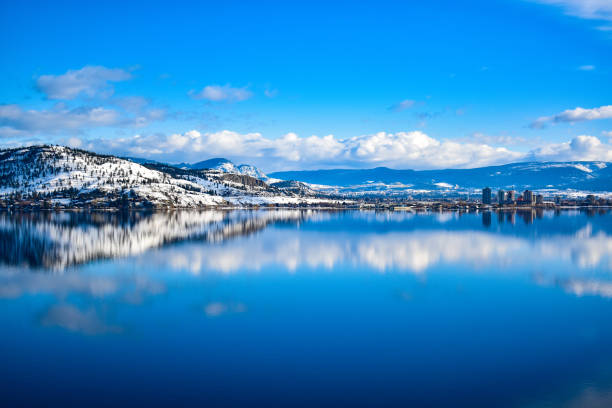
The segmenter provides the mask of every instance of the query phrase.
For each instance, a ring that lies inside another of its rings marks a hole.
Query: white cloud
[[[413,100],[404,100],[400,102],[389,107],[389,111],[390,110],[397,112],[403,111],[410,108],[414,106],[416,102]]]
[[[197,161],[216,156],[224,156],[236,161],[251,163],[260,166],[268,171],[293,168],[348,167],[386,166],[402,168],[474,167],[520,160],[526,154],[511,151],[503,147],[493,147],[485,144],[465,143],[454,141],[439,141],[419,131],[391,133],[382,132],[345,139],[339,139],[332,135],[301,137],[292,132],[276,139],[267,138],[258,133],[242,134],[228,130],[212,133],[203,133],[193,130],[183,134],[161,135],[141,135],[125,138],[97,140],[90,143],[90,148],[118,154],[137,155],[169,161]]]
[[[25,110],[18,105],[0,105],[0,137],[26,137],[38,134],[79,133],[93,128],[115,126],[142,127],[155,120],[163,119],[165,111],[157,109],[152,109],[135,115],[126,113],[112,108],[102,107],[83,107],[69,108],[61,102],[50,109],[36,110]]]
[[[110,83],[128,80],[132,77],[128,71],[121,69],[112,69],[101,66],[86,66],[78,70],[70,70],[61,75],[43,75],[38,78],[36,84],[37,88],[49,99],[55,99],[70,100],[83,95],[88,97],[101,96],[106,97],[112,95],[115,91]]]
[[[341,139],[332,135],[301,137],[292,132],[276,139],[267,138],[259,133],[243,134],[227,130],[211,133],[203,133],[193,130],[182,134],[167,134],[139,135],[116,139],[103,139],[91,141],[85,148],[110,153],[145,157],[169,162],[198,161],[213,157],[226,157],[236,162],[253,164],[267,171],[294,169],[337,168],[341,167],[360,168],[383,166],[394,168],[430,169],[437,168],[468,168],[524,161],[566,161],[583,160],[612,161],[612,145],[594,136],[584,135],[578,136],[567,142],[546,144],[526,152],[514,151],[504,147],[496,147],[488,144],[453,140],[437,140],[420,131],[389,133],[384,132]]]
[[[533,128],[541,128],[545,127],[547,123],[551,122],[555,123],[566,122],[574,122],[595,120],[612,118],[612,105],[607,105],[596,108],[588,109],[578,107],[574,109],[568,109],[556,115],[541,117],[529,125]]]
[[[530,154],[535,160],[544,161],[588,161],[592,160],[597,161],[612,161],[612,145],[603,143],[597,137],[585,135],[581,135],[574,138],[570,141],[562,143],[550,144],[533,150]]]
[[[583,65],[578,67],[578,70],[585,71],[592,71],[596,69],[597,68],[593,65]]]
[[[57,104],[53,109],[47,110],[23,110],[19,105],[0,105],[0,124],[17,131],[28,131],[35,132],[39,131],[52,132],[67,130],[76,130],[86,127],[108,126],[118,124],[120,119],[117,111],[101,107],[91,108],[81,108],[69,109],[61,104]]]
[[[228,84],[222,86],[218,85],[209,85],[205,87],[199,92],[192,90],[189,94],[195,99],[203,99],[216,102],[226,101],[227,102],[237,102],[246,100],[252,97],[252,92],[245,88],[236,88],[232,87]]]
[[[532,1],[544,4],[554,5],[563,8],[566,14],[585,19],[603,20],[612,21],[612,2],[609,0],[530,0]]]

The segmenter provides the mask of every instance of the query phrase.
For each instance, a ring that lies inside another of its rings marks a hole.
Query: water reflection
[[[426,274],[429,270],[445,266],[462,267],[467,271],[510,274],[534,274],[539,282],[552,282],[577,295],[611,296],[608,274],[612,269],[612,238],[609,215],[594,223],[593,214],[530,211],[497,212],[497,223],[489,210],[481,214],[481,225],[477,224],[478,214],[442,213],[428,215],[382,212],[324,212],[293,210],[261,210],[257,211],[223,211],[113,214],[107,213],[60,213],[0,214],[0,259],[5,268],[0,270],[0,297],[14,297],[27,293],[72,291],[97,296],[107,295],[120,289],[135,288],[126,298],[139,299],[148,290],[147,275],[139,276],[139,282],[115,282],[116,277],[70,274],[61,279],[43,274],[22,274],[23,268],[59,271],[95,260],[131,256],[142,270],[157,268],[199,274],[259,272],[270,267],[293,272],[303,269],[338,271],[342,270]],[[524,220],[525,228],[514,222],[516,215]]]
[[[280,389],[306,384],[318,392],[342,379],[334,400],[355,406],[362,396],[349,397],[345,389],[364,390],[363,398],[386,395],[399,405],[475,406],[474,402],[488,401],[480,406],[501,406],[500,401],[510,401],[507,406],[531,406],[523,401],[544,401],[533,406],[596,406],[607,401],[611,375],[598,371],[605,358],[611,360],[609,318],[612,295],[612,215],[606,212],[563,211],[453,212],[428,213],[353,211],[256,210],[152,213],[84,213],[0,214],[0,305],[0,324],[7,336],[0,337],[0,350],[27,350],[28,357],[0,367],[3,378],[20,378],[16,368],[28,361],[48,361],[47,344],[64,360],[66,378],[50,377],[46,396],[65,383],[88,389],[70,363],[82,360],[86,370],[106,368],[113,376],[100,375],[94,383],[106,390],[112,386],[104,378],[142,378],[147,390],[165,390],[169,377],[184,395],[217,395],[226,399],[236,395],[232,384],[254,384],[255,391],[243,387],[240,394],[255,401],[264,389],[275,399],[290,366],[297,379]],[[547,385],[552,397],[533,389],[535,383]],[[197,400],[199,407],[210,401]]]
[[[150,249],[189,239],[213,242],[224,240],[236,236],[247,235],[264,228],[272,222],[297,222],[313,213],[306,211],[263,211],[249,212],[243,211],[233,212],[223,211],[179,212],[165,213],[84,213],[78,212],[56,213],[52,212],[16,214],[0,213],[0,261],[5,264],[44,268],[60,270],[68,266],[105,258],[113,258],[143,253]]]
[[[100,259],[142,255],[156,248],[167,248],[141,257],[140,262],[154,261],[175,270],[185,269],[195,274],[218,271],[224,273],[261,269],[271,265],[279,265],[291,271],[304,267],[333,269],[344,264],[357,268],[363,266],[379,272],[402,271],[420,274],[439,264],[466,264],[475,269],[492,268],[520,271],[554,267],[560,272],[591,269],[612,270],[612,236],[609,232],[608,215],[601,224],[583,217],[576,223],[575,213],[560,214],[551,212],[545,217],[543,211],[498,212],[497,223],[492,223],[492,213],[488,211],[481,213],[482,227],[475,223],[476,216],[449,212],[432,216],[401,213],[345,212],[338,213],[294,210],[260,210],[256,211],[224,211],[114,214],[58,213],[0,214],[0,262],[6,266],[61,271],[68,267]],[[541,223],[525,228],[512,227],[517,214],[528,225],[539,219]],[[276,225],[253,240],[248,236]],[[176,246],[181,241],[189,245]],[[3,292],[11,291],[4,286]]]

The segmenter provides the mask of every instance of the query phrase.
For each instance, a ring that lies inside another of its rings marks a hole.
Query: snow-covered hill
[[[271,186],[260,180],[247,175],[229,173],[219,170],[202,170],[182,169],[158,163],[139,164],[133,161],[60,146],[34,146],[14,149],[0,150],[0,200],[10,203],[22,202],[40,204],[44,206],[60,205],[71,206],[118,207],[205,207],[225,205],[252,205],[312,203],[320,201],[311,196],[307,197],[290,190]]]
[[[266,174],[253,165],[244,164],[236,165],[232,162],[224,158],[214,158],[191,164],[187,163],[181,163],[173,166],[184,169],[201,170],[217,170],[225,173],[246,175],[252,177],[262,180],[267,180]]]

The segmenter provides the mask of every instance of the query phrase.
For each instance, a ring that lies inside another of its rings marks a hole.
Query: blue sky
[[[612,3],[608,0],[432,0],[425,2],[167,2],[102,2],[96,6],[79,2],[2,2],[0,17],[1,58],[0,71],[0,145],[7,147],[41,142],[67,144],[104,152],[148,157],[168,161],[196,161],[218,156],[258,165],[267,171],[283,169],[389,166],[399,168],[469,167],[526,160],[612,160]]]

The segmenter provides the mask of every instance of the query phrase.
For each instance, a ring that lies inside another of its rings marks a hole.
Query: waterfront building
[[[485,187],[482,191],[482,203],[485,204],[491,204],[491,190],[489,187]]]
[[[540,205],[543,204],[543,195],[539,194],[537,195],[536,196],[536,204]]]
[[[500,189],[497,193],[497,200],[500,205],[504,204],[506,200],[506,195],[505,191]]]
[[[507,192],[506,198],[506,202],[510,204],[513,204],[515,201],[515,192],[512,190],[511,190]]]
[[[533,192],[529,190],[525,190],[522,195],[524,205],[525,204],[530,205],[534,204],[535,200]]]

